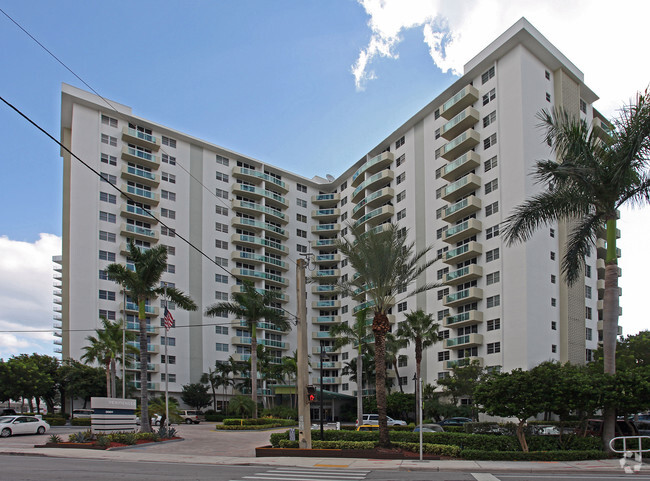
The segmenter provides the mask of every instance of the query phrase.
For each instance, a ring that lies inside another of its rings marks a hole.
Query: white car
[[[50,427],[50,425],[41,419],[33,416],[4,416],[0,418],[0,437],[8,437],[17,434],[44,434]]]
[[[378,420],[379,418],[378,414],[363,414],[363,424],[378,424]],[[407,423],[402,420],[395,420],[388,416],[387,417],[387,425],[389,426],[406,425]],[[358,427],[358,420],[356,424]]]

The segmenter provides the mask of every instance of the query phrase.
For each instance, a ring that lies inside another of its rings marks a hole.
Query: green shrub
[[[86,443],[90,442],[94,439],[91,430],[86,430],[88,431],[83,431],[76,433],[69,434],[68,441],[74,443]]]
[[[270,417],[282,419],[292,419],[297,422],[298,416],[298,410],[292,408],[288,406],[281,405],[279,406],[275,406],[269,409],[265,409],[261,412],[263,417]]]
[[[227,426],[246,426],[249,428],[253,426],[259,427],[260,426],[264,426],[273,425],[273,427],[290,426],[296,425],[296,421],[284,419],[269,418],[247,419],[235,419],[230,418],[222,420],[224,427]]]
[[[62,438],[59,435],[53,434],[48,437],[48,443],[55,444],[61,443],[62,442]]]
[[[62,426],[66,424],[66,420],[64,417],[60,416],[45,416],[44,415],[43,420],[52,426]]]
[[[470,460],[521,461],[567,461],[597,459],[603,459],[609,456],[601,450],[571,451],[564,450],[560,451],[538,451],[526,453],[519,451],[490,451],[467,449],[461,451],[461,458]]]
[[[443,428],[445,432],[461,433],[465,433],[466,432],[464,427],[462,426],[444,426]]]
[[[91,424],[91,419],[89,418],[72,418],[71,421],[71,425],[74,426],[90,426]]]
[[[287,424],[276,422],[268,424],[246,425],[216,425],[215,428],[217,430],[259,430],[270,429],[287,426]]]
[[[109,437],[105,435],[99,435],[96,440],[96,444],[101,447],[109,447],[111,443],[111,441]]]
[[[451,457],[458,457],[462,450],[457,446],[451,446],[436,444],[423,443],[423,452],[427,454],[437,455]],[[413,452],[419,452],[420,447],[419,442],[417,443],[394,442],[393,445],[405,450]]]
[[[205,420],[208,422],[220,422],[224,420],[226,416],[222,413],[218,413],[214,412],[212,413],[205,413]]]

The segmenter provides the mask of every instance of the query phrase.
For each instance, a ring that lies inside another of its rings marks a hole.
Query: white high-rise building
[[[169,332],[169,390],[178,393],[184,383],[195,382],[218,360],[249,358],[250,333],[231,317],[207,318],[201,313],[208,305],[227,299],[241,288],[232,275],[250,280],[259,288],[282,291],[281,308],[296,313],[295,262],[303,253],[313,253],[307,299],[314,384],[319,382],[318,351],[333,344],[328,328],[337,322],[351,321],[360,304],[331,290],[327,283],[354,273],[336,251],[333,240],[346,234],[348,222],[371,229],[391,221],[405,228],[418,249],[433,244],[440,259],[428,272],[426,282],[440,282],[446,286],[403,300],[393,307],[391,321],[399,324],[408,312],[421,308],[437,317],[445,339],[426,351],[425,382],[432,383],[455,367],[476,360],[485,366],[505,370],[532,367],[545,360],[585,362],[597,347],[604,280],[603,241],[588,257],[584,280],[569,288],[562,279],[560,265],[568,228],[564,224],[542,229],[529,242],[508,248],[499,234],[500,224],[514,207],[540,190],[530,174],[536,160],[553,157],[537,126],[537,112],[561,106],[603,130],[607,121],[591,106],[598,97],[584,84],[582,72],[523,18],[465,65],[464,75],[337,178],[306,178],[133,115],[131,108],[64,84],[62,90],[62,143],[104,176],[105,181],[64,152],[63,250],[60,262],[62,356],[79,359],[87,332],[77,330],[98,328],[100,314],[114,320],[126,315],[129,328],[137,328],[135,306],[103,272],[111,262],[127,263],[126,248],[128,238],[141,246],[166,245],[169,265],[162,280],[190,294],[200,307],[195,313],[172,309],[178,327]],[[163,389],[161,300],[146,307],[150,322],[150,386],[155,392]],[[322,372],[327,390],[352,395],[357,385],[341,372],[353,353],[328,349],[331,355]],[[263,323],[257,335],[276,361],[296,350],[296,332],[280,332]],[[412,348],[403,351],[397,368],[406,392],[414,392]],[[151,209],[171,230],[144,214],[143,207]],[[127,201],[109,185],[116,184],[136,201]]]

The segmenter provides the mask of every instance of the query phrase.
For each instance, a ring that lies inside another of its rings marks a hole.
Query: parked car
[[[14,409],[10,408],[3,408],[0,412],[0,416],[7,416],[16,415],[18,414]]]
[[[639,436],[639,431],[633,422],[631,422],[625,419],[616,419],[615,436]],[[585,431],[579,431],[579,434],[584,435],[588,435],[600,437],[602,436],[603,427],[604,423],[602,419],[588,419]]]
[[[364,424],[358,427],[357,426],[356,431],[379,431],[379,425],[377,424]]]
[[[157,426],[161,424],[162,420],[162,416],[159,414],[154,414],[151,419],[151,425]]]
[[[379,416],[378,414],[363,414],[363,424],[378,424]],[[388,416],[387,417],[387,426],[404,425],[408,424],[404,420],[395,420]],[[359,425],[358,420],[356,425]]]
[[[8,437],[17,434],[45,434],[50,427],[48,423],[34,416],[4,416],[0,418],[0,437]]]
[[[188,424],[199,424],[200,421],[199,418],[200,411],[192,410],[184,410],[180,412],[180,416],[185,423]]]
[[[439,422],[438,424],[442,426],[461,426],[467,423],[470,423],[474,421],[470,418],[464,417],[451,417]]]
[[[438,424],[422,424],[422,432],[444,432],[444,428]],[[413,432],[420,432],[420,427],[416,426]]]

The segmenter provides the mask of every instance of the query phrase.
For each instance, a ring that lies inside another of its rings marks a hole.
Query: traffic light
[[[307,385],[307,403],[317,402],[316,401],[316,390],[314,386],[313,385],[309,385],[308,387]]]

